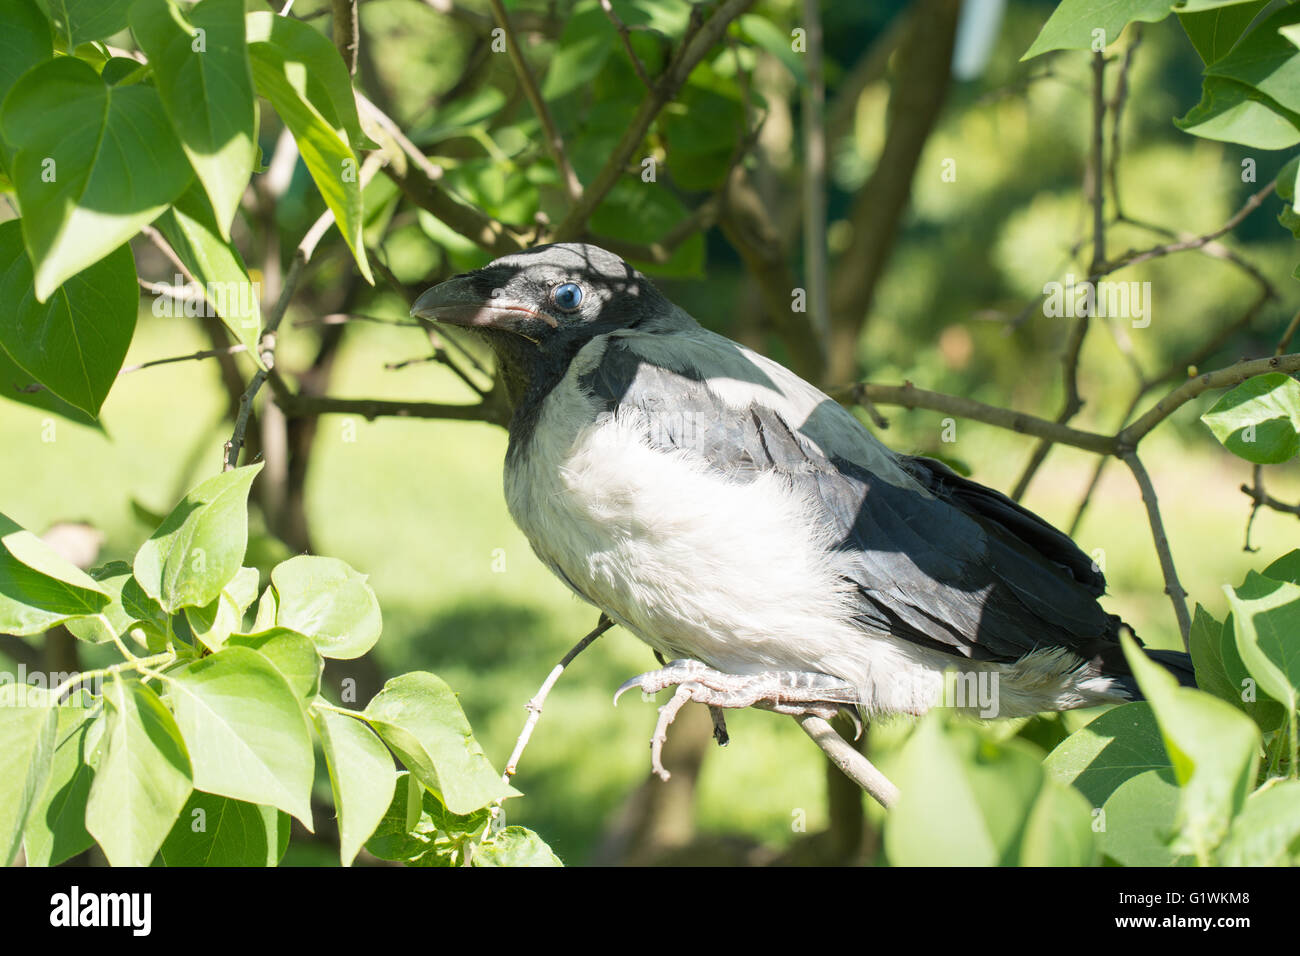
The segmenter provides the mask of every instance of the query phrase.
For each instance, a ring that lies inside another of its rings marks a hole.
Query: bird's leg
[[[842,709],[852,711],[860,696],[852,684],[822,673],[791,671],[770,671],[747,675],[734,675],[715,670],[696,660],[683,659],[670,662],[660,669],[639,675],[624,683],[615,694],[615,704],[622,694],[636,686],[648,695],[676,685],[677,690],[669,702],[662,706],[651,743],[653,771],[666,781],[669,777],[660,760],[668,727],[687,701],[694,700],[709,706],[713,716],[715,738],[722,744],[728,739],[721,709],[755,706],[790,715],[814,714],[829,719]]]

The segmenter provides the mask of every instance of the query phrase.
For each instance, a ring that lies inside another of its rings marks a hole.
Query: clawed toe
[[[857,691],[851,684],[821,673],[771,671],[749,675],[728,674],[711,668],[699,661],[683,659],[669,662],[663,668],[638,675],[621,684],[614,696],[615,705],[624,693],[637,686],[648,696],[669,687],[677,688],[672,698],[661,707],[651,743],[652,771],[664,781],[671,775],[662,765],[662,751],[669,727],[683,706],[692,699],[710,707],[715,739],[721,747],[730,741],[722,709],[754,706],[792,715],[814,714],[829,720],[843,710],[849,712],[859,737],[863,728],[854,707],[858,699]]]

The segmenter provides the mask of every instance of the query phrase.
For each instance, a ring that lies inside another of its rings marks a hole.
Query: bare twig
[[[471,405],[367,399],[351,399],[323,396],[281,395],[277,392],[277,403],[289,418],[333,414],[358,415],[370,421],[379,417],[395,417],[487,422],[504,426],[509,420],[508,411],[485,401]]]
[[[653,85],[644,67],[631,44],[629,28],[614,9],[610,0],[599,0],[600,5],[620,36],[626,52],[630,59],[635,71],[647,89],[652,89]]]
[[[1254,376],[1271,372],[1294,372],[1300,369],[1300,354],[1290,354],[1242,361],[1217,371],[1201,374],[1187,380],[1169,393],[1133,423],[1119,432],[1116,437],[1118,453],[1135,448],[1138,442],[1162,421],[1187,402],[1206,391],[1234,386]]]
[[[503,31],[509,56],[517,77],[542,127],[544,140],[556,164],[570,201],[577,203],[582,195],[583,188],[568,158],[562,137],[541,94],[517,40],[504,7],[502,0],[489,0],[494,19],[498,27]]]
[[[1096,52],[1093,57],[1091,152],[1087,175],[1092,213],[1092,252],[1090,272],[1097,273],[1103,269],[1106,257],[1104,203],[1104,128],[1107,105],[1104,96],[1106,58],[1104,52]],[[1069,422],[1084,405],[1078,384],[1079,362],[1090,324],[1092,309],[1086,309],[1075,320],[1061,358],[1065,398],[1055,421],[1063,425]],[[1011,493],[1012,500],[1021,500],[1034,476],[1043,464],[1053,444],[1045,439],[1037,445]]]
[[[118,372],[119,376],[124,375],[144,369],[161,365],[193,360],[199,360],[227,355],[232,355],[247,351],[245,344],[236,344],[218,349],[211,349],[198,351],[187,355],[175,356],[151,360],[136,364],[123,366]]]
[[[885,808],[892,809],[897,803],[899,796],[898,788],[863,755],[837,734],[824,718],[808,714],[794,718],[807,735],[819,746],[834,765]]]
[[[829,389],[829,395],[842,401],[867,399],[873,403],[931,410],[986,423],[994,426],[1105,455],[1114,453],[1114,437],[1078,429],[1021,412],[990,405],[962,397],[920,389],[908,382],[898,386],[867,383]]]
[[[1121,458],[1131,470],[1140,489],[1142,500],[1147,512],[1155,547],[1165,582],[1165,592],[1172,602],[1185,650],[1190,651],[1190,629],[1191,621],[1186,602],[1186,593],[1179,581],[1169,544],[1160,515],[1157,496],[1148,473],[1135,452],[1127,451],[1121,454]]]
[[[333,40],[350,74],[356,74],[359,37],[358,0],[332,0]]]
[[[595,627],[568,652],[552,670],[537,692],[525,706],[528,716],[505,767],[502,780],[508,783],[517,771],[517,765],[540,717],[545,701],[553,687],[572,660],[606,631],[612,627],[614,622],[602,613]]]
[[[253,401],[263,385],[274,371],[277,332],[304,272],[324,234],[334,222],[334,215],[328,208],[308,230],[296,249],[292,263],[274,307],[269,311],[258,346],[258,354],[262,367],[256,371],[240,400],[234,429],[223,450],[223,470],[228,471],[236,467],[247,429]],[[382,153],[376,152],[368,155],[360,170],[359,183],[364,187],[385,159]]]
[[[1247,199],[1241,208],[1222,226],[1212,232],[1185,238],[1180,241],[1158,245],[1144,250],[1132,250],[1099,268],[1094,267],[1094,274],[1088,278],[1095,280],[1123,268],[1182,251],[1202,249],[1232,230],[1260,205],[1274,191],[1276,184],[1275,178]]]
[[[692,21],[682,42],[657,81],[635,112],[626,131],[610,154],[606,162],[554,231],[555,241],[571,241],[585,233],[589,218],[623,174],[632,156],[642,143],[653,121],[685,82],[692,70],[703,59],[722,36],[730,22],[751,7],[755,0],[722,0],[708,20],[700,22],[700,5],[692,6]]]

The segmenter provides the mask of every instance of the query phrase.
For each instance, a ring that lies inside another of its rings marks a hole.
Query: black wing
[[[856,587],[861,598],[858,615],[862,624],[943,651],[980,660],[1011,661],[1045,645],[1067,648],[1107,669],[1123,666],[1117,635],[1120,619],[1103,611],[1095,599],[1104,592],[1104,577],[1067,536],[999,493],[961,477],[935,460],[897,456],[877,467],[890,481],[862,463],[863,427],[828,397],[814,406],[803,422],[793,423],[777,409],[784,403],[760,398],[741,410],[709,386],[713,345],[692,360],[690,340],[685,340],[670,369],[664,367],[664,349],[656,346],[654,362],[646,360],[633,337],[613,337],[599,363],[579,378],[610,413],[627,404],[641,408],[651,420],[651,440],[662,446],[688,450],[737,482],[774,470],[786,476],[794,490],[816,502],[842,553],[842,572]],[[790,383],[771,379],[772,367],[749,378],[769,384],[774,396]],[[821,395],[782,369],[807,395]],[[836,453],[836,444],[850,449],[857,461]],[[735,364],[728,366],[727,378],[737,377]],[[747,357],[734,343],[718,339]]]

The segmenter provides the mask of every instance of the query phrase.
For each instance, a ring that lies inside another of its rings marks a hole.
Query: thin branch
[[[611,0],[599,0],[600,5],[620,36],[625,49],[638,76],[647,89],[653,89],[653,85],[644,67],[632,46],[630,38],[630,31],[626,24],[619,16],[612,6]]]
[[[489,0],[494,20],[505,36],[507,51],[518,79],[541,125],[545,142],[556,164],[570,201],[576,204],[582,196],[583,188],[567,156],[563,140],[527,63],[511,25],[502,0]]]
[[[241,396],[234,429],[223,450],[223,471],[233,470],[237,465],[239,454],[243,446],[254,399],[274,369],[277,332],[304,272],[320,241],[334,221],[333,212],[327,209],[308,230],[299,244],[275,305],[268,314],[258,346],[258,352],[262,367],[257,370]],[[368,155],[360,171],[360,184],[364,187],[385,158],[381,152]]]
[[[1168,540],[1159,511],[1157,495],[1148,473],[1135,452],[1127,451],[1120,456],[1132,472],[1139,487],[1143,503],[1146,509],[1154,543],[1165,582],[1165,592],[1170,598],[1177,619],[1184,648],[1190,652],[1190,631],[1191,621],[1186,602],[1187,595],[1178,578]]]
[[[1300,517],[1300,503],[1294,504],[1289,504],[1273,497],[1263,490],[1261,479],[1254,488],[1244,483],[1239,487],[1242,492],[1252,499],[1256,506],[1255,511],[1260,507],[1266,507],[1275,511]]]
[[[700,6],[693,4],[691,23],[683,40],[653,88],[642,101],[632,118],[626,131],[610,154],[605,164],[581,195],[554,231],[554,241],[571,241],[585,233],[588,219],[621,177],[634,153],[640,146],[655,119],[684,83],[692,71],[722,36],[730,22],[751,7],[756,0],[722,0],[708,21],[700,22]]]
[[[879,404],[931,410],[985,423],[1007,430],[1038,437],[1047,441],[1066,445],[1105,455],[1114,453],[1114,437],[1085,431],[1035,416],[957,396],[920,389],[908,382],[901,385],[884,385],[864,383],[830,389],[829,394],[840,401],[860,401],[864,399]]]
[[[795,717],[801,728],[823,751],[835,766],[886,809],[892,809],[897,803],[899,796],[898,788],[863,755],[837,734],[826,719],[809,714]]]
[[[1111,115],[1111,131],[1110,152],[1107,167],[1111,196],[1116,219],[1123,219],[1118,181],[1118,167],[1120,155],[1120,139],[1123,110],[1127,100],[1129,79],[1135,54],[1142,38],[1141,23],[1135,23],[1129,32],[1130,38],[1118,74],[1114,91],[1108,107]]]
[[[1185,238],[1180,241],[1158,245],[1141,251],[1132,250],[1099,268],[1094,265],[1093,275],[1088,278],[1094,281],[1121,269],[1178,252],[1201,249],[1209,245],[1236,227],[1274,191],[1276,183],[1275,178],[1257,192],[1251,195],[1239,210],[1222,226],[1212,232]]]
[[[1104,203],[1105,194],[1104,183],[1105,169],[1104,134],[1107,105],[1104,96],[1106,58],[1103,52],[1096,52],[1093,58],[1091,152],[1087,175],[1092,212],[1092,252],[1090,272],[1097,273],[1103,269],[1106,257]],[[1093,309],[1089,308],[1076,318],[1062,355],[1064,402],[1056,418],[1058,424],[1065,425],[1078,413],[1084,403],[1079,390],[1078,373],[1082,350],[1089,328]],[[1033,478],[1044,463],[1053,444],[1045,439],[1035,447],[1011,494],[1012,500],[1021,501]]]
[[[323,396],[282,395],[277,392],[277,401],[287,417],[305,417],[332,414],[358,415],[371,421],[379,417],[394,417],[486,422],[505,426],[509,418],[508,412],[486,401],[471,405],[367,399],[352,399]]]
[[[1162,421],[1187,402],[1206,391],[1234,386],[1252,377],[1269,372],[1282,372],[1291,373],[1300,370],[1300,354],[1290,354],[1242,361],[1226,368],[1192,377],[1173,390],[1133,423],[1120,431],[1116,436],[1119,453],[1136,447],[1137,443]]]
[[[357,66],[359,35],[358,0],[332,0],[333,40],[350,74],[355,75]]]
[[[571,649],[565,654],[558,664],[554,667],[537,692],[525,706],[528,716],[505,767],[502,779],[507,783],[516,774],[518,763],[540,718],[544,704],[550,692],[568,665],[584,650],[600,636],[613,626],[614,622],[602,612],[596,626]]]
[[[118,372],[119,376],[124,375],[144,369],[161,365],[193,360],[198,360],[236,354],[247,351],[247,347],[243,344],[236,344],[222,348],[197,351],[191,354],[155,359],[132,365],[123,366]]]

